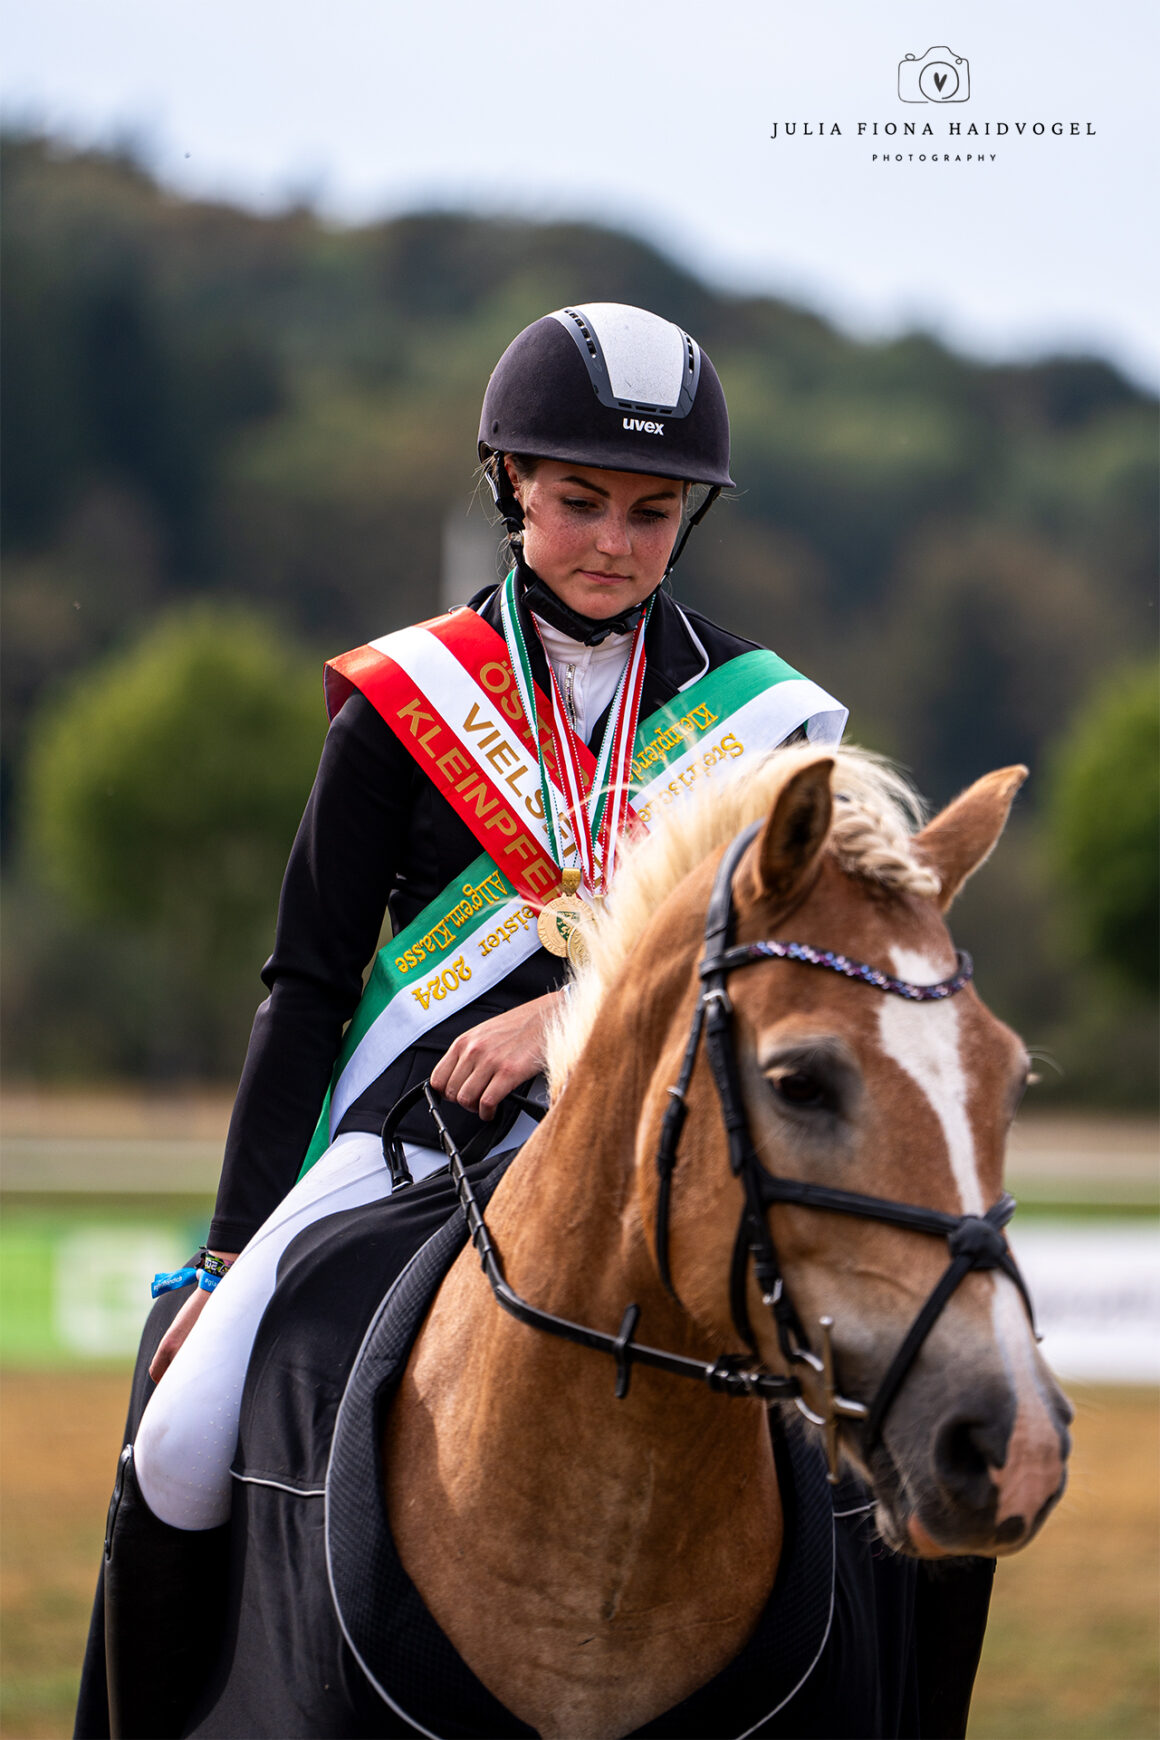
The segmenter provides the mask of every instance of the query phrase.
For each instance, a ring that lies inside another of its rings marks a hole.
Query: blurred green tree
[[[317,668],[259,616],[242,610],[204,605],[166,616],[129,649],[93,668],[42,715],[31,733],[26,793],[29,855],[76,915],[120,932],[130,947],[148,941],[171,984],[174,1015],[156,1047],[167,1071],[195,1072],[236,1067],[255,998],[257,968],[269,947],[281,875],[317,758],[325,723]]]
[[[1055,758],[1047,819],[1060,875],[1068,890],[1081,944],[1122,983],[1147,993],[1160,989],[1160,668],[1152,665],[1123,669],[1099,688],[1075,719]]]

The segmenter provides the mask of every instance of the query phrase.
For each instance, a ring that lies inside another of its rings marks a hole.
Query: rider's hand
[[[211,1295],[199,1285],[182,1306],[159,1345],[150,1364],[149,1373],[154,1382],[158,1381],[169,1366],[185,1341]],[[215,1250],[212,1254],[232,1261],[235,1254]]]
[[[539,1073],[545,1065],[544,1042],[551,1013],[562,993],[554,992],[504,1012],[477,1025],[456,1039],[431,1073],[432,1086],[446,1098],[490,1121],[507,1094]]]

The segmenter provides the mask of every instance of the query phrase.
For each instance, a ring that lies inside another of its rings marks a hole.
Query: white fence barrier
[[[1160,1383],[1160,1227],[1151,1221],[1032,1222],[1012,1228],[1012,1245],[1035,1305],[1046,1359],[1060,1378],[1091,1382]]]

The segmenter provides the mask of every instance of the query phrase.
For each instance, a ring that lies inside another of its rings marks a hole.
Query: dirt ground
[[[106,1512],[121,1443],[128,1395],[127,1373],[111,1374],[5,1374],[0,1392],[0,1734],[18,1740],[70,1734],[79,1668],[100,1558]]]
[[[1160,1454],[1160,1412],[1154,1392],[1089,1389],[1077,1391],[1076,1453],[1068,1498],[1029,1552],[1001,1564],[969,1740],[1155,1740],[1158,1731],[1156,1638],[1160,1580],[1160,1508],[1157,1478]],[[0,1447],[0,1512],[3,1569],[0,1734],[7,1740],[30,1740],[70,1734],[75,1689],[124,1415],[128,1378],[118,1375],[10,1375],[4,1379]]]
[[[1071,1385],[1068,1390],[1077,1409],[1069,1492],[1035,1544],[1000,1564],[968,1740],[1155,1740],[1160,1730],[1160,1397],[1152,1390],[1119,1390]]]

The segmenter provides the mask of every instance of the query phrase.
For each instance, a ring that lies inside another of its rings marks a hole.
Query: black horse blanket
[[[534,1733],[489,1694],[436,1626],[400,1563],[387,1525],[378,1429],[431,1298],[467,1236],[447,1178],[441,1175],[375,1208],[340,1214],[309,1229],[287,1250],[250,1362],[234,1471],[231,1577],[222,1643],[185,1732],[208,1740],[300,1736],[355,1740],[373,1736],[510,1737]],[[728,1670],[637,1735],[692,1740],[755,1735],[795,1739],[962,1735],[983,1632],[993,1565],[976,1559],[932,1568],[893,1555],[874,1538],[869,1494],[853,1480],[831,1489],[820,1451],[804,1429],[771,1418],[786,1519],[785,1543],[774,1590],[752,1638]],[[101,1734],[99,1637],[93,1636],[87,1663],[77,1734]],[[486,1200],[508,1161],[475,1166],[477,1192]],[[191,1601],[225,1598],[215,1591],[190,1588]],[[137,1401],[148,1394],[138,1372]]]

